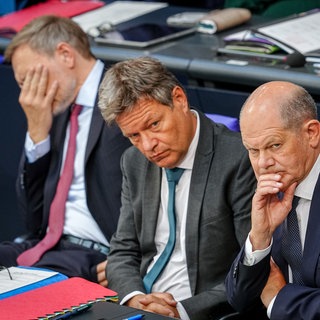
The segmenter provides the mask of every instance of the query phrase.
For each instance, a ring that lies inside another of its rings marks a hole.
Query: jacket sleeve
[[[39,236],[41,231],[41,227],[43,224],[43,208],[44,186],[48,171],[50,159],[50,153],[49,153],[42,157],[32,164],[28,163],[25,155],[23,152],[19,166],[18,175],[16,185],[17,195],[19,208],[24,220],[27,230],[34,235]]]
[[[271,313],[270,320],[275,320],[279,319],[284,320],[320,319],[320,289],[292,284],[287,284],[278,294],[275,300]]]
[[[142,258],[139,237],[137,230],[139,224],[136,220],[140,216],[138,212],[142,210],[137,204],[133,204],[131,198],[127,172],[124,167],[124,157],[121,158],[121,167],[123,174],[121,201],[121,212],[118,223],[117,230],[111,239],[110,246],[111,250],[108,256],[107,277],[109,283],[109,287],[114,289],[118,293],[120,301],[128,294],[134,291],[140,291],[145,293],[145,289],[142,281],[141,264]]]
[[[268,255],[258,263],[251,266],[247,266],[243,264],[244,247],[243,247],[231,267],[226,279],[226,286],[228,301],[238,312],[245,312],[249,310],[254,306],[261,303],[260,298],[261,293],[268,279],[270,271],[270,255]]]

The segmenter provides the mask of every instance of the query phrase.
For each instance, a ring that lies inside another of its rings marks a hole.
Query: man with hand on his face
[[[317,108],[311,96],[301,87],[289,82],[274,81],[262,85],[254,91],[244,104],[240,114],[240,125],[243,143],[247,150],[258,182],[256,192],[252,200],[252,226],[245,245],[233,264],[226,281],[228,300],[234,308],[240,311],[247,310],[261,301],[266,308],[270,319],[292,320],[297,319],[320,319],[320,313],[320,241],[320,181],[319,177],[320,167],[320,124],[317,118]]]
[[[61,272],[68,276],[80,276],[107,286],[107,280],[105,276],[106,261],[109,250],[109,241],[116,228],[120,207],[120,197],[122,176],[120,168],[120,157],[129,144],[117,127],[110,127],[105,124],[97,107],[97,97],[98,89],[104,70],[104,64],[92,55],[88,39],[82,29],[70,19],[53,16],[42,16],[29,23],[15,36],[5,51],[5,59],[12,64],[15,78],[21,89],[19,101],[26,115],[28,131],[26,137],[25,146],[20,165],[17,186],[19,202],[26,225],[30,233],[29,238],[21,243],[5,242],[0,244],[0,265],[8,266],[22,265],[46,268]]]
[[[125,136],[129,138],[134,146],[125,151],[121,161],[123,175],[122,204],[118,227],[110,243],[111,250],[108,259],[107,276],[110,288],[118,292],[122,304],[168,316],[184,319],[218,319],[232,310],[226,301],[224,280],[231,264],[244,241],[250,225],[251,198],[255,188],[255,178],[246,151],[242,146],[239,133],[231,131],[224,126],[213,122],[200,112],[190,108],[185,91],[175,77],[158,61],[149,57],[142,57],[117,63],[107,71],[100,87],[99,103],[104,119],[109,123],[116,122]]]

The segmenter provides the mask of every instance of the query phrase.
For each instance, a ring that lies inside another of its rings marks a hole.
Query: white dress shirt
[[[67,199],[66,208],[64,229],[63,233],[102,243],[108,246],[109,244],[89,211],[86,200],[84,159],[93,110],[95,103],[101,76],[105,65],[98,59],[93,68],[81,88],[76,99],[75,103],[84,106],[78,118],[79,128],[77,135],[77,145],[75,158],[74,175]],[[50,136],[40,143],[34,144],[27,132],[25,148],[27,158],[30,163],[45,155],[50,149]],[[64,163],[69,137],[69,124],[68,126],[64,146],[63,163]],[[62,163],[61,171],[64,166]]]

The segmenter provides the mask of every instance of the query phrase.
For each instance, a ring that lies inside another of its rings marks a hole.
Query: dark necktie
[[[31,266],[40,260],[41,256],[47,251],[56,245],[62,235],[65,216],[65,206],[68,194],[73,177],[76,146],[76,137],[78,130],[78,116],[83,106],[74,105],[70,118],[70,132],[68,146],[64,166],[58,182],[56,193],[54,198],[51,204],[48,225],[48,230],[44,238],[34,247],[22,253],[17,259],[18,265]]]
[[[176,228],[175,205],[175,188],[180,178],[183,173],[184,169],[178,168],[172,169],[166,169],[166,174],[168,182],[169,193],[168,198],[168,208],[169,232],[169,236],[168,241],[164,250],[149,272],[145,276],[143,280],[144,285],[148,294],[149,292],[150,294],[153,284],[159,276],[169,260],[170,257],[175,245],[176,237]]]
[[[288,225],[284,225],[284,230],[282,238],[282,253],[288,264],[289,264],[292,271],[293,283],[303,285],[303,281],[301,276],[302,260],[302,248],[296,209],[300,198],[295,196],[292,203],[292,208],[286,219]]]

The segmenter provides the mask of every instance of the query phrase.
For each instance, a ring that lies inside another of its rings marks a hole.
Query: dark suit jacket
[[[120,211],[120,199],[122,176],[120,168],[120,158],[124,150],[131,145],[128,139],[125,139],[118,127],[108,127],[105,123],[97,106],[95,106],[93,112],[85,156],[85,179],[87,198],[87,204],[90,211],[106,238],[109,240],[116,228]],[[17,185],[19,201],[27,226],[28,230],[38,237],[44,237],[48,223],[49,210],[53,197],[54,197],[62,161],[63,149],[64,142],[69,115],[69,109],[66,112],[54,118],[54,122],[50,133],[51,137],[51,152],[30,165],[26,160],[25,154],[23,154],[19,170],[19,177]]]
[[[302,276],[305,286],[300,286],[292,284],[286,285],[278,294],[272,309],[271,319],[291,320],[300,319],[320,319],[320,228],[320,178],[318,178],[317,184],[312,199],[308,223],[303,256]],[[227,288],[228,300],[237,310],[241,311],[245,310],[258,303],[260,295],[267,281],[270,269],[269,263],[270,259],[270,254],[255,266],[245,266],[242,264],[243,248],[234,262],[226,280]],[[281,245],[282,225],[280,225],[274,233],[272,252],[272,256],[288,281],[288,266],[281,253]]]
[[[188,263],[187,267],[191,286],[192,297],[181,302],[192,319],[215,319],[215,315],[222,311],[226,301],[224,279],[234,258],[238,252],[245,239],[250,226],[251,197],[255,188],[255,179],[247,156],[247,152],[242,145],[239,133],[229,131],[226,127],[214,123],[200,113],[200,135],[193,168],[190,188],[186,228],[186,254]],[[142,279],[156,251],[154,240],[160,202],[161,168],[148,161],[136,148],[132,147],[125,152],[121,164],[124,177],[122,190],[122,206],[117,231],[111,242],[111,251],[108,257],[107,277],[109,281],[109,286],[118,292],[121,299],[129,293],[136,290],[145,292]]]

